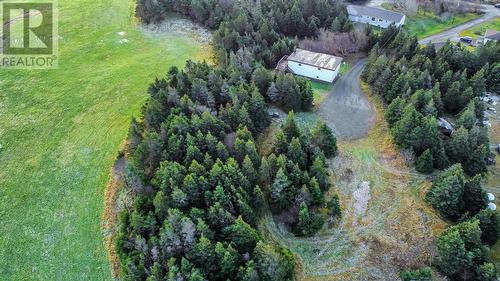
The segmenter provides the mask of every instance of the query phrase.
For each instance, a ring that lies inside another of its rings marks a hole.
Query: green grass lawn
[[[475,26],[469,29],[460,32],[460,36],[469,36],[473,38],[477,38],[479,36],[484,36],[485,33],[487,29],[500,30],[500,18],[496,18],[492,20]]]
[[[330,93],[333,86],[333,84],[328,83],[324,83],[317,81],[315,81],[311,80],[312,87],[313,91],[313,99],[315,104],[317,105],[321,103],[326,96]]]
[[[408,16],[405,23],[404,28],[412,34],[416,34],[418,38],[422,38],[430,36],[441,32],[451,28],[479,17],[479,15],[474,13],[469,13],[445,17],[441,17],[432,13],[419,10],[417,14],[413,16]],[[394,10],[393,6],[389,3],[385,3],[382,5],[385,9]]]
[[[415,16],[408,17],[405,27],[411,34],[416,34],[418,38],[422,38],[436,34],[456,26],[474,19],[478,17],[478,15],[473,13],[469,13],[461,15],[452,16],[444,19],[432,14],[420,12]]]
[[[204,48],[192,38],[172,34],[159,36],[137,30],[133,23],[133,3],[129,0],[59,0],[59,34],[61,38],[59,45],[59,68],[54,70],[0,70],[0,280],[110,280],[111,276],[101,233],[100,219],[103,208],[103,193],[111,166],[127,133],[130,117],[138,112],[146,97],[145,90],[156,75],[162,75],[170,65],[182,66],[187,58],[199,59],[210,55],[210,51]],[[119,44],[121,30],[125,32],[129,43]]]
[[[317,105],[321,103],[324,99],[331,91],[333,87],[333,84],[328,83],[324,83],[317,81],[311,80],[312,87],[313,91],[313,98],[315,105]],[[345,62],[341,64],[339,71],[339,76],[340,76],[346,73],[352,66],[352,64],[348,62]]]

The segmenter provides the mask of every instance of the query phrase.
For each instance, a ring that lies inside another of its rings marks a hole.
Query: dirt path
[[[360,76],[367,62],[366,58],[355,63],[351,70],[350,70],[336,81],[331,92],[319,106],[316,113],[333,129],[339,139],[346,140],[358,139],[366,136],[369,130],[373,127],[375,118],[375,112],[374,108],[361,89],[360,80]]]
[[[363,93],[359,83],[359,76],[367,60],[361,60],[345,75],[337,81],[329,97],[319,106],[317,113],[344,138],[348,133],[351,138],[339,141],[340,155],[328,161],[332,174],[332,192],[339,194],[343,213],[342,218],[331,225],[326,225],[316,236],[308,238],[295,237],[281,222],[270,215],[264,217],[259,228],[265,240],[272,241],[289,249],[296,255],[300,264],[298,280],[310,281],[365,280],[397,280],[401,269],[418,267],[432,264],[435,255],[434,236],[447,226],[423,200],[430,183],[428,179],[405,165],[404,157],[392,143],[388,126],[383,117],[383,106],[380,98]],[[352,140],[354,132],[358,139]]]
[[[120,189],[123,183],[123,177],[126,165],[126,160],[123,156],[117,159],[111,170],[110,178],[105,190],[105,199],[104,203],[105,207],[105,211],[103,212],[101,221],[107,253],[111,265],[112,277],[118,277],[120,270],[120,263],[117,254],[115,242],[118,223],[118,198]]]

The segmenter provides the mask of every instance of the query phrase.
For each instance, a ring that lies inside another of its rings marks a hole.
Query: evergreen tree
[[[254,229],[242,219],[240,215],[233,224],[225,228],[223,232],[236,247],[240,253],[245,253],[249,252],[254,249],[259,239],[259,236],[256,230]]]
[[[390,103],[385,112],[385,118],[389,125],[391,126],[400,120],[401,116],[402,116],[406,106],[406,102],[401,98],[399,96],[396,98]]]
[[[323,160],[319,156],[314,159],[311,169],[310,167],[310,173],[311,177],[315,177],[317,180],[320,187],[322,191],[327,191],[329,187],[329,176],[328,171],[325,164]]]
[[[310,215],[309,210],[305,202],[303,202],[300,204],[298,216],[298,221],[294,231],[298,236],[306,236],[309,234],[311,223],[311,219]]]
[[[470,179],[465,183],[464,190],[463,198],[464,204],[466,210],[469,214],[470,217],[478,213],[482,209],[486,208],[488,202],[486,193],[482,187],[481,180],[482,180],[480,176],[475,176],[474,178]]]
[[[425,174],[432,173],[433,169],[433,157],[431,151],[428,149],[418,157],[416,163],[415,162],[416,170],[418,171]]]
[[[282,168],[279,168],[274,181],[270,188],[270,193],[271,207],[275,210],[282,210],[288,208],[289,202],[287,196],[288,189],[290,184],[287,176]]]
[[[431,281],[433,280],[432,275],[432,271],[430,267],[424,267],[419,269],[411,271],[403,271],[400,275],[400,276],[403,281]]]
[[[299,140],[298,138],[294,137],[291,141],[289,147],[288,146],[287,158],[292,161],[296,163],[303,169],[305,168],[306,162],[306,156],[303,150]]]
[[[285,121],[282,127],[282,130],[288,141],[290,141],[295,137],[300,137],[300,132],[298,127],[295,122],[294,113],[292,110],[291,112],[289,112]]]
[[[483,208],[474,218],[479,220],[480,224],[481,234],[481,240],[485,243],[492,246],[497,242],[500,237],[500,217],[497,212],[494,211],[487,208]]]
[[[465,180],[462,169],[460,164],[456,164],[439,174],[438,178],[434,182],[426,197],[430,204],[440,212],[444,216],[451,219],[456,219],[461,216],[463,208],[463,202],[462,198],[464,191]]]
[[[338,196],[339,195],[335,194],[331,197],[331,199],[328,203],[327,208],[328,206],[328,213],[330,217],[340,217],[342,212],[340,205],[340,201]]]
[[[320,206],[322,205],[324,201],[323,194],[315,177],[312,177],[308,186],[309,190],[309,191],[312,196],[313,201],[316,206]]]
[[[336,139],[332,131],[324,122],[318,121],[312,133],[313,142],[322,150],[326,157],[334,157],[337,153],[337,146]]]

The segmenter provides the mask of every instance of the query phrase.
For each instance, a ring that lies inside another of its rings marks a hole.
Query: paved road
[[[375,121],[375,110],[361,89],[360,84],[360,75],[366,63],[366,58],[357,62],[352,69],[338,79],[335,83],[331,92],[319,106],[317,110],[318,115],[333,129],[339,139],[349,140],[358,139],[366,136],[369,131],[373,126]],[[419,40],[420,44],[427,44],[428,42],[439,43],[444,42],[449,39],[453,41],[458,41],[458,33],[473,26],[500,16],[500,10],[490,5],[482,5],[485,14],[480,18],[474,20],[455,27],[444,32]],[[379,6],[387,0],[372,0],[366,5],[373,6]]]
[[[474,26],[493,19],[496,17],[500,17],[500,9],[496,8],[492,5],[480,5],[481,9],[485,14],[481,17],[463,24],[457,26],[438,34],[433,35],[419,40],[420,44],[426,44],[430,42],[436,43],[440,43],[445,42],[449,39],[449,40],[457,42],[459,41],[459,32],[470,28]],[[384,3],[389,1],[386,0],[372,0],[367,2],[366,6],[376,7],[380,7]]]
[[[335,83],[331,92],[319,106],[316,113],[332,128],[339,139],[348,140],[363,138],[373,126],[375,121],[375,109],[367,98],[360,86],[360,75],[367,61],[366,59],[362,59],[355,64],[352,69],[338,79]]]
[[[430,42],[435,43],[439,43],[447,41],[448,39],[452,41],[459,42],[459,32],[470,28],[474,26],[491,20],[497,17],[500,17],[500,9],[496,8],[491,5],[481,5],[484,13],[482,17],[476,19],[457,26],[438,34],[433,35],[419,40],[419,44],[426,44]]]

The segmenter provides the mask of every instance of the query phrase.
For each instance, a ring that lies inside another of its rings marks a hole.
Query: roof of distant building
[[[331,55],[301,49],[297,49],[288,57],[288,61],[292,61],[318,67],[325,69],[331,70],[335,70],[342,62],[342,58]]]
[[[500,40],[500,31],[489,29],[488,29],[485,34],[485,38],[492,40]]]
[[[379,8],[363,6],[353,5],[348,5],[347,8],[349,15],[357,16],[362,15],[379,18],[382,19],[393,22],[400,22],[403,18],[405,15],[401,13],[391,11]]]

